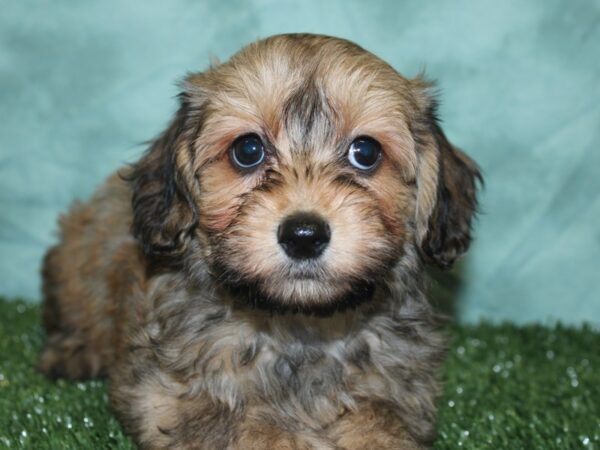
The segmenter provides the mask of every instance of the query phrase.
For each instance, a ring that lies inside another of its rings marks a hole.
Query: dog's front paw
[[[269,424],[261,423],[254,423],[249,425],[243,426],[238,437],[235,442],[228,450],[335,450],[339,448],[332,443],[308,431],[288,431]]]
[[[395,414],[384,406],[375,404],[363,404],[358,410],[346,413],[328,428],[328,435],[338,450],[424,450],[426,447],[416,441],[409,433],[404,425]]]

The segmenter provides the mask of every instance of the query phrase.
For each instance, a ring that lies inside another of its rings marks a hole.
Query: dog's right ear
[[[417,182],[418,189],[417,200],[417,237],[424,260],[441,268],[448,268],[468,250],[471,240],[471,224],[477,210],[477,192],[483,181],[480,171],[476,163],[462,151],[451,144],[440,127],[436,115],[436,102],[427,92],[432,86],[420,79],[413,81],[421,89],[421,115],[414,128],[419,160]]]
[[[190,113],[191,109],[187,94],[183,93],[179,97],[180,104],[179,109],[169,126],[151,145],[142,158],[133,166],[133,170],[127,178],[132,188],[133,223],[132,230],[134,235],[141,243],[146,254],[153,255],[172,255],[182,249],[186,240],[197,225],[198,215],[196,205],[190,194],[188,180],[185,179],[186,167],[180,167],[181,163],[189,162],[189,154],[195,133],[199,127]]]

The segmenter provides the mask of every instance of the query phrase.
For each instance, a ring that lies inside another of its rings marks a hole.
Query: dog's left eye
[[[263,143],[259,136],[253,134],[249,134],[240,137],[233,143],[230,154],[233,162],[238,168],[246,170],[254,168],[263,162],[265,157],[265,152]]]
[[[351,144],[348,150],[348,159],[351,165],[361,170],[366,171],[373,169],[379,161],[381,154],[381,145],[375,140],[367,136],[363,136],[355,139]]]

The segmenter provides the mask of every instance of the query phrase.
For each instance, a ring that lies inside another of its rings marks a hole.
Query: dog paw
[[[272,426],[263,424],[244,428],[235,443],[229,450],[335,450],[340,449],[332,443],[309,432],[298,431],[294,432],[288,431]]]
[[[100,357],[86,347],[82,340],[74,336],[55,335],[49,337],[47,342],[40,355],[38,363],[38,369],[52,379],[64,378],[73,379],[84,379],[102,376],[103,372]]]

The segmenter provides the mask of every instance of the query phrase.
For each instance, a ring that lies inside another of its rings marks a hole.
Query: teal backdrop
[[[487,185],[482,195],[482,213],[475,229],[476,240],[468,257],[450,273],[435,274],[435,296],[462,320],[562,321],[575,324],[585,321],[600,323],[600,1],[575,0],[503,1],[496,0],[392,1],[307,0],[296,2],[267,0],[167,1],[131,0],[125,1],[3,0],[0,17],[0,294],[39,302],[39,266],[44,250],[56,240],[56,218],[76,198],[86,198],[110,172],[141,155],[143,142],[160,132],[175,109],[176,82],[187,72],[206,68],[212,56],[223,60],[252,40],[281,32],[314,32],[349,38],[382,57],[408,77],[423,71],[439,85],[443,126],[452,141],[472,155],[482,166]]]

